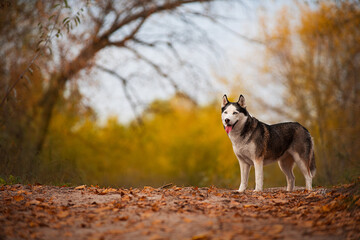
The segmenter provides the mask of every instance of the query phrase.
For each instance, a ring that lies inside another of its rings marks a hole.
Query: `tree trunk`
[[[37,107],[38,108],[37,115],[35,115],[33,119],[36,130],[34,135],[33,129],[29,128],[29,134],[33,135],[33,143],[30,149],[30,155],[28,160],[30,164],[30,173],[34,173],[39,166],[39,160],[38,155],[42,152],[50,124],[53,112],[54,109],[65,88],[67,82],[81,70],[86,68],[89,64],[90,60],[95,56],[97,52],[106,46],[106,41],[102,40],[98,41],[94,41],[87,45],[75,59],[67,64],[62,70],[62,72],[54,73],[51,80],[51,84],[42,97]]]

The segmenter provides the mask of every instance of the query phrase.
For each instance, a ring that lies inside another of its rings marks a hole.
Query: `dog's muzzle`
[[[230,132],[236,124],[238,121],[237,121],[232,125],[229,124],[230,120],[226,118],[225,120],[224,120],[227,125],[224,127],[226,132],[227,132],[228,135]]]

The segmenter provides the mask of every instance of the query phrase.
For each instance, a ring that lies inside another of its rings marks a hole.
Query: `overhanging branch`
[[[124,47],[126,42],[131,39],[133,39],[136,34],[140,29],[143,25],[146,19],[146,17],[143,17],[140,21],[138,25],[132,30],[134,31],[131,31],[129,35],[125,37],[120,41],[108,42],[112,45],[119,47]]]
[[[102,71],[107,73],[111,75],[117,79],[122,83],[123,89],[124,94],[130,105],[134,115],[139,124],[141,124],[143,123],[141,119],[137,113],[137,106],[135,102],[132,98],[130,93],[128,90],[127,86],[128,82],[126,78],[123,77],[116,72],[110,69],[104,67],[100,65],[97,64],[94,66]]]
[[[166,73],[164,72],[163,71],[160,66],[156,64],[144,56],[139,53],[139,52],[134,49],[127,46],[125,47],[132,52],[137,58],[143,61],[152,67],[158,74],[164,78],[169,80],[169,81],[176,91],[179,91],[179,88],[175,81]]]

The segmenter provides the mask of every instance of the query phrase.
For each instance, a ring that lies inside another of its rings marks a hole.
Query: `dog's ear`
[[[240,95],[238,102],[238,103],[242,108],[246,108],[246,106],[245,99],[243,95]]]
[[[224,96],[222,98],[222,106],[220,107],[223,107],[229,102],[225,93]]]

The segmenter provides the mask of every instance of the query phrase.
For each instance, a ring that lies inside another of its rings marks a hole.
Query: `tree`
[[[179,44],[186,45],[193,42],[204,43],[206,33],[194,23],[193,18],[201,18],[216,19],[211,14],[211,0],[163,0],[100,1],[92,2],[84,1],[78,2],[58,1],[52,2],[40,1],[15,1],[11,3],[8,9],[1,9],[1,55],[7,57],[1,59],[0,97],[6,96],[6,100],[1,109],[0,125],[3,130],[0,135],[0,156],[3,173],[19,175],[28,178],[36,175],[36,170],[39,164],[39,153],[42,152],[54,112],[65,108],[60,103],[68,103],[72,98],[80,113],[88,112],[88,108],[84,107],[78,97],[73,98],[72,95],[82,94],[77,90],[78,83],[74,80],[90,77],[86,74],[96,69],[107,72],[119,79],[130,103],[134,103],[130,86],[134,78],[138,77],[135,70],[125,76],[117,69],[110,69],[97,61],[105,50],[114,50],[122,49],[121,54],[127,54],[145,64],[177,91],[184,91],[163,64],[159,63],[143,54],[149,49],[157,52],[164,51],[178,61],[180,65],[186,65],[186,61],[181,57],[178,51]],[[36,49],[44,45],[44,39],[50,39],[49,48],[43,51],[41,56],[30,67],[26,67],[36,53]],[[158,34],[145,35],[145,30],[151,31],[156,22],[160,25],[162,30],[157,29]],[[177,30],[177,27],[189,30],[193,35],[182,35],[183,32]],[[20,69],[28,69],[22,80],[17,83],[21,73]],[[167,22],[171,18],[176,19],[174,24],[166,29]],[[6,93],[12,89],[10,96]],[[40,35],[36,29],[40,29]],[[81,23],[80,27],[74,28]]]
[[[357,139],[360,133],[360,125],[358,120],[360,116],[360,83],[359,79],[360,73],[360,5],[358,1],[335,1],[333,2],[322,2],[314,9],[304,5],[300,5],[301,14],[298,26],[291,23],[290,18],[286,11],[282,13],[274,29],[266,34],[268,61],[269,71],[273,73],[274,79],[285,86],[284,102],[288,113],[309,128],[315,140],[316,152],[318,166],[318,182],[324,184],[332,184],[338,181],[348,180],[359,174],[360,143]]]

